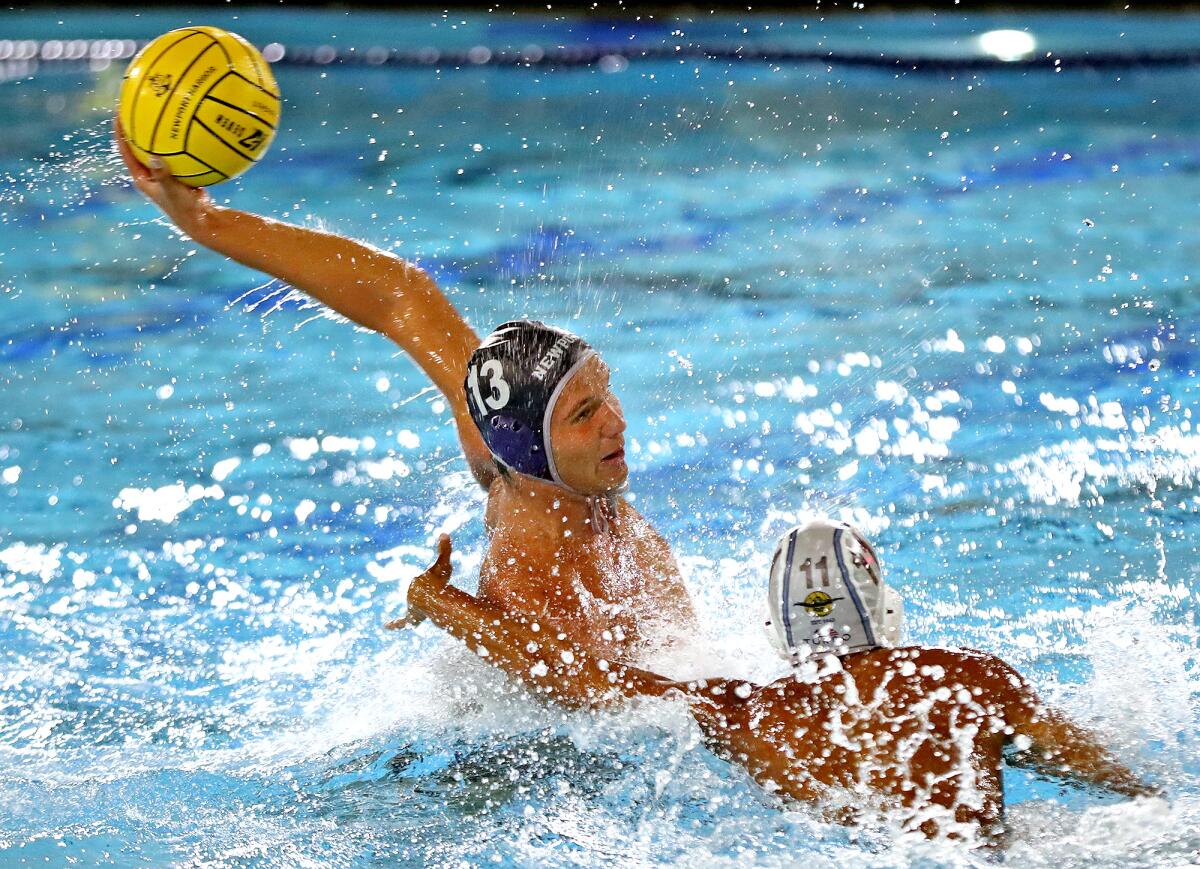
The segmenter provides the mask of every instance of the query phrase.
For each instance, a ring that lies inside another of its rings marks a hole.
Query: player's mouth
[[[619,462],[623,462],[625,457],[625,449],[622,447],[603,457],[601,463],[613,464]]]

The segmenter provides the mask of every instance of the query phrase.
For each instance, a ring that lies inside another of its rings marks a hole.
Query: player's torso
[[[576,629],[590,641],[598,641],[618,652],[642,640],[647,621],[664,608],[656,598],[657,579],[664,563],[670,563],[670,552],[646,520],[622,502],[607,531],[598,533],[566,534],[558,518],[548,514],[543,522],[509,521],[488,506],[494,517],[489,548],[481,567],[480,594],[512,610],[548,620],[563,629]]]

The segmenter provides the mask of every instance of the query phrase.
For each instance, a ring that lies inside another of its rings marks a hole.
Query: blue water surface
[[[359,237],[426,265],[479,332],[515,315],[535,316],[584,334],[610,362],[627,417],[633,501],[671,541],[707,628],[706,654],[676,669],[770,679],[783,672],[759,627],[767,559],[777,534],[814,511],[855,520],[871,533],[907,603],[910,640],[998,652],[1167,790],[1167,798],[1133,803],[1013,772],[1006,777],[1014,834],[1008,862],[1018,866],[1187,865],[1200,850],[1195,529],[1200,442],[1194,427],[1200,144],[1194,68],[917,73],[687,60],[573,69],[276,69],[285,100],[282,128],[263,163],[212,194],[234,206]],[[598,715],[569,715],[538,706],[429,626],[399,637],[382,631],[441,531],[454,535],[457,583],[473,590],[483,545],[482,495],[472,487],[444,403],[398,349],[179,236],[127,182],[108,139],[120,68],[0,80],[0,361],[0,863],[110,865],[985,865],[989,858],[959,843],[914,841],[886,827],[850,831],[768,798],[741,771],[707,754],[683,709],[656,703]],[[1133,51],[1200,44],[1200,17],[1135,15],[695,16],[641,22],[303,10],[185,12],[0,13],[0,38],[145,38],[186,23],[222,24],[255,41],[314,45],[753,44],[955,56],[991,28],[1027,27],[1043,51]]]

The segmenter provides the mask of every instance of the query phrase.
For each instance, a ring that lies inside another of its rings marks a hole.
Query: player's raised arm
[[[494,464],[469,414],[463,386],[468,359],[480,340],[425,270],[390,253],[352,239],[217,205],[204,189],[185,186],[161,166],[144,167],[133,154],[117,122],[115,139],[136,187],[156,204],[179,228],[197,242],[244,265],[266,273],[298,289],[360,325],[389,337],[407,352],[443,393],[454,413],[464,453],[477,480],[486,488],[495,476]]]

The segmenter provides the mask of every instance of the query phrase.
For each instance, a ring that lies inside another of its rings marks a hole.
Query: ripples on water
[[[878,542],[893,580],[906,595],[912,640],[988,648],[1027,671],[1043,693],[1106,733],[1123,756],[1167,786],[1169,800],[1132,803],[1010,772],[1015,866],[1182,865],[1197,854],[1195,523],[1199,438],[1193,429],[1195,125],[1195,72],[915,77],[752,66],[636,64],[619,73],[279,71],[289,106],[274,155],[227,192],[239,206],[327,226],[426,259],[480,330],[516,312],[574,326],[607,354],[627,411],[635,500],[673,543],[712,641],[662,664],[680,676],[714,672],[768,680],[781,672],[759,628],[766,560],[776,536],[806,512],[834,513],[861,523]],[[911,840],[885,827],[851,831],[779,806],[704,749],[682,709],[656,702],[605,715],[568,715],[535,706],[428,626],[401,638],[381,632],[441,530],[455,534],[457,581],[472,589],[482,550],[481,497],[471,488],[441,401],[387,344],[307,311],[283,289],[181,241],[123,183],[106,137],[114,77],[48,75],[0,85],[0,107],[25,119],[0,149],[3,425],[0,446],[0,850],[4,862],[243,863],[284,866],[383,862],[662,863],[859,866],[984,863],[959,845]],[[822,23],[832,38],[861,39],[854,18]],[[271,20],[250,15],[242,32],[265,43]],[[142,20],[148,35],[180,22]]]

